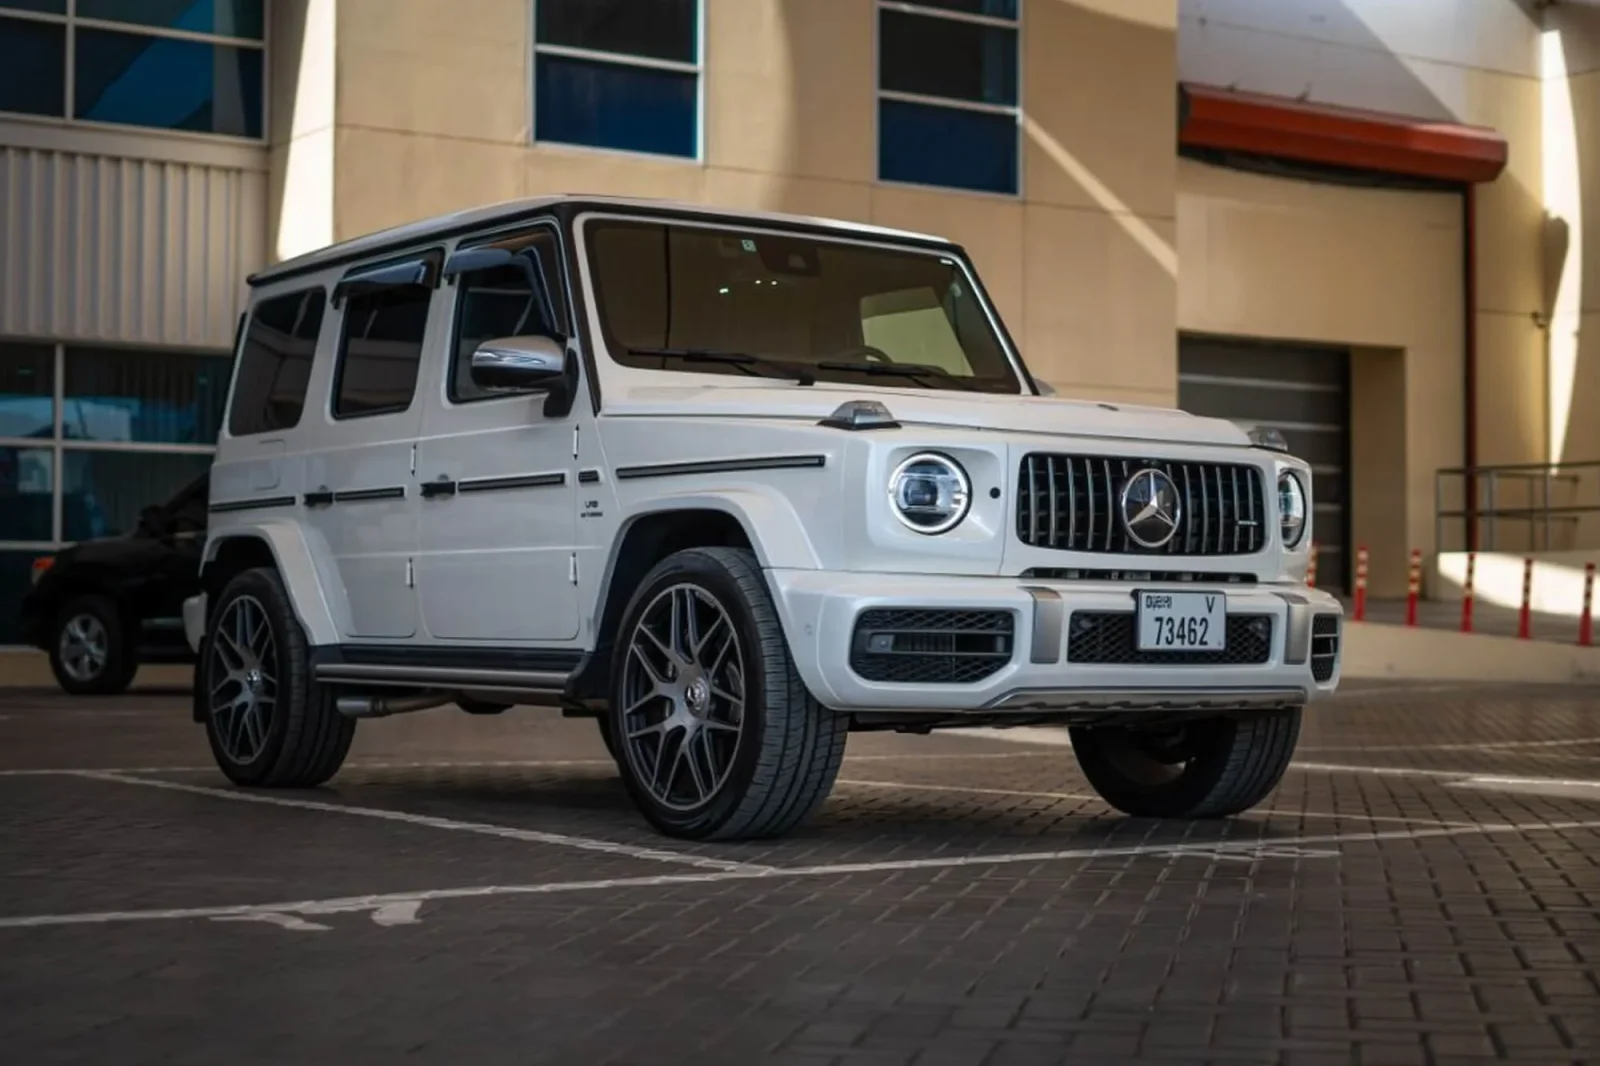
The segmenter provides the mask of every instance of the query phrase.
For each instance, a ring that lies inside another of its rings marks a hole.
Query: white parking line
[[[852,779],[839,779],[838,784],[872,788],[930,791],[1038,799],[1104,802],[1097,795],[1059,792],[1034,791],[947,785],[940,785]],[[1282,810],[1259,808],[1249,812],[1254,815],[1319,819],[1361,821],[1426,826],[1475,827],[1479,823],[1434,819],[1424,819],[1356,813],[1320,812],[1286,809]]]
[[[214,788],[129,776],[118,772],[96,771],[74,771],[69,774],[74,777],[204,796],[224,800],[377,819],[450,831],[470,833],[526,842],[552,845],[637,859],[686,865],[721,871],[766,871],[772,867],[730,861],[596,839],[382,809]]]
[[[1511,749],[1553,748],[1600,744],[1600,737],[1581,737],[1583,738],[1444,744],[1401,745],[1299,745],[1296,751],[1309,752],[1383,752],[1440,751],[1497,751]]]
[[[1424,828],[1247,840],[1082,848],[1047,851],[937,857],[860,863],[823,864],[798,867],[746,867],[730,870],[533,884],[468,887],[264,904],[0,917],[0,929],[28,928],[168,920],[236,918],[266,920],[265,915],[312,915],[378,909],[394,905],[456,899],[537,895],[753,880],[765,880],[1032,863],[1036,864],[1079,859],[1259,854],[1264,858],[1322,857],[1298,850],[1310,845],[1332,845],[1446,838],[1470,835],[1600,830],[1600,820],[1541,823],[1527,825],[1493,824],[1465,827]]]

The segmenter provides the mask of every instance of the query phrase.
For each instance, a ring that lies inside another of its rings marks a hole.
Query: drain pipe
[[[1464,340],[1463,358],[1464,420],[1463,466],[1468,472],[1464,479],[1465,551],[1474,552],[1478,550],[1478,486],[1475,471],[1478,465],[1477,338],[1476,322],[1477,304],[1476,265],[1475,183],[1468,181],[1463,188],[1463,270]],[[1436,553],[1443,550],[1443,544],[1434,546]]]

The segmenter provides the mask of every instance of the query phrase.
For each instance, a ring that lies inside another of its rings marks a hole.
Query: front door
[[[460,254],[447,269],[453,289],[453,316],[442,380],[431,381],[417,457],[420,551],[417,563],[417,588],[427,634],[440,643],[483,642],[496,645],[567,643],[578,635],[579,611],[575,574],[577,413],[545,415],[545,393],[489,393],[472,383],[468,362],[477,345],[494,337],[568,335],[566,291],[556,228],[542,224],[484,246],[475,268],[458,270],[454,264],[475,260]]]

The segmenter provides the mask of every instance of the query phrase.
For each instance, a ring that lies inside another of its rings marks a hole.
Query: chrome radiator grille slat
[[[1262,472],[1254,465],[1117,457],[1032,453],[1023,458],[1018,476],[1017,533],[1022,542],[1034,547],[1102,554],[1219,556],[1254,554],[1265,546],[1267,530],[1262,518],[1268,513]],[[1173,538],[1160,548],[1145,548],[1130,537],[1120,518],[1120,495],[1129,475],[1149,467],[1164,471],[1171,478],[1181,497],[1182,510]]]

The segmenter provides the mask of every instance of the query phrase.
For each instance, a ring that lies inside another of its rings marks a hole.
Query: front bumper
[[[185,638],[191,650],[197,655],[205,632],[206,614],[206,595],[202,593],[185,599],[182,605],[182,619]]]
[[[1338,687],[1342,657],[1342,607],[1327,593],[1297,585],[1179,585],[1033,581],[1019,579],[867,574],[773,569],[768,574],[800,677],[819,701],[836,710],[1010,713],[1258,709],[1299,706],[1333,693]],[[879,610],[925,612],[1005,612],[1010,618],[1009,658],[977,680],[868,679],[860,665],[866,634],[857,631],[864,612]],[[1085,645],[1075,645],[1072,627],[1133,612],[1135,588],[1214,592],[1225,595],[1229,619],[1271,629],[1253,629],[1246,635],[1261,642],[1249,663],[1236,654],[1202,662],[1177,662],[1135,652],[1126,626],[1108,625],[1105,638],[1092,640],[1094,661],[1080,661]]]

